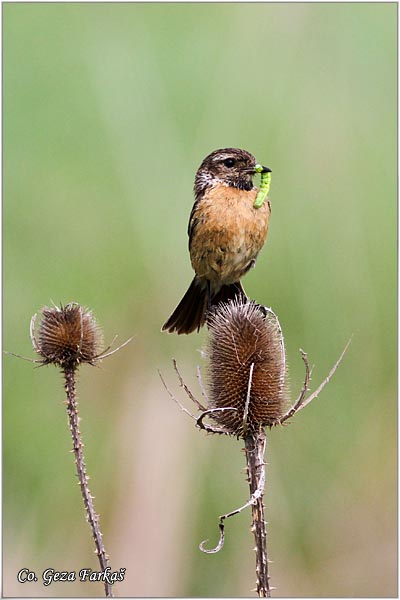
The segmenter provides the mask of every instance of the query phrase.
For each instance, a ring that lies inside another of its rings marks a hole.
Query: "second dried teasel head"
[[[74,301],[64,306],[42,307],[40,314],[40,321],[37,336],[34,331],[37,315],[33,316],[31,322],[31,338],[34,349],[41,357],[42,364],[54,364],[63,368],[75,368],[81,363],[88,363],[94,365],[102,356],[101,348],[103,343],[103,337],[102,332],[92,312]]]

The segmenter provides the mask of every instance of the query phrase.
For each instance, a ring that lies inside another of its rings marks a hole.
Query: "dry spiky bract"
[[[43,307],[41,311],[41,319],[37,341],[32,333],[32,340],[35,350],[43,359],[44,364],[52,363],[62,367],[69,366],[76,366],[81,363],[94,364],[100,355],[103,338],[102,333],[91,311],[75,303],[70,303],[65,306],[51,308]]]
[[[231,407],[237,410],[228,410],[213,413],[212,418],[232,434],[239,436],[248,431],[258,431],[263,427],[277,424],[285,411],[287,398],[286,373],[286,364],[283,337],[275,315],[254,302],[242,303],[235,300],[228,303],[221,303],[210,316],[208,322],[209,330],[208,353],[209,367],[208,371],[210,404],[208,408],[226,408]]]

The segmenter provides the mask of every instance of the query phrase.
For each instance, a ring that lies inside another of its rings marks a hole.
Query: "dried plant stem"
[[[250,432],[245,436],[245,448],[247,467],[248,479],[250,490],[250,499],[242,506],[219,517],[219,523],[220,537],[217,546],[211,549],[206,549],[205,545],[209,540],[204,540],[199,547],[202,552],[209,554],[213,554],[218,552],[222,549],[225,539],[225,527],[224,520],[238,514],[250,506],[252,506],[252,525],[251,529],[254,535],[255,541],[257,586],[256,590],[259,597],[271,597],[269,583],[267,549],[266,540],[267,536],[263,500],[265,485],[265,465],[264,458],[266,443],[266,436],[265,432],[262,428],[258,433]]]
[[[75,367],[65,367],[63,370],[65,381],[65,389],[67,397],[67,409],[69,424],[73,442],[73,449],[79,482],[86,512],[88,521],[91,527],[101,571],[105,571],[108,566],[108,556],[105,550],[99,525],[99,517],[94,508],[93,497],[90,492],[88,484],[88,478],[83,452],[83,446],[81,434],[79,428],[79,422],[78,409],[76,395],[76,371]],[[106,597],[113,597],[112,586],[106,579],[104,583]]]
[[[257,589],[258,597],[271,597],[269,583],[267,549],[266,536],[267,538],[266,523],[264,517],[264,510],[263,499],[265,480],[265,467],[264,456],[266,444],[266,435],[264,429],[257,433],[248,433],[245,438],[245,446],[248,477],[251,498],[253,499],[252,506],[252,525],[251,529],[254,535],[255,541]]]

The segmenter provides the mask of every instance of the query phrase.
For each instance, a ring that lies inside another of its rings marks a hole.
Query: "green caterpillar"
[[[261,173],[261,179],[259,189],[257,196],[253,205],[256,209],[260,208],[263,204],[268,194],[270,188],[271,180],[271,172],[263,172],[263,167],[258,163],[255,167],[255,172]]]

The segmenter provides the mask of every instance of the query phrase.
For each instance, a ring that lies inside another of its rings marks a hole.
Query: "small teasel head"
[[[40,312],[40,321],[36,337],[34,329],[37,315],[33,316],[31,322],[31,338],[34,349],[41,357],[42,364],[54,364],[63,368],[75,368],[81,363],[88,363],[93,365],[102,358],[101,349],[103,341],[102,332],[92,312],[76,303],[72,302],[64,306],[43,307]]]
[[[208,359],[208,381],[210,404],[209,408],[231,408],[236,410],[216,411],[211,418],[233,435],[244,436],[248,432],[277,424],[287,408],[288,392],[284,341],[278,319],[271,310],[252,302],[235,300],[227,303],[220,303],[213,311],[208,319],[209,335],[207,351]]]

